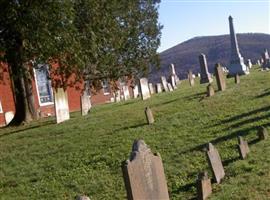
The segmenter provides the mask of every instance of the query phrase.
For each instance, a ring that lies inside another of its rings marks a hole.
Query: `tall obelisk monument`
[[[244,60],[240,53],[237,38],[234,29],[233,23],[233,19],[230,15],[229,17],[229,26],[230,30],[231,48],[231,57],[230,64],[228,68],[229,72],[229,76],[233,76],[237,74],[240,75],[250,74],[249,73],[247,66],[244,64]]]

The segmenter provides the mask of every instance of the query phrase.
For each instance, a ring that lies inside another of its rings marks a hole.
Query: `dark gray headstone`
[[[210,143],[209,142],[208,147],[207,152],[206,152],[209,164],[213,173],[215,182],[219,184],[223,178],[224,178],[225,174],[221,159],[219,154],[216,148]]]
[[[206,171],[204,172],[199,174],[197,182],[197,196],[198,200],[204,200],[208,198],[212,193],[211,181],[209,177],[208,176],[207,172]]]
[[[143,140],[138,140],[134,142],[129,160],[126,161],[122,166],[123,173],[125,182],[125,186],[127,191],[127,200],[169,200],[169,196],[168,191],[164,170],[161,158],[159,154],[153,154],[147,146]]]
[[[148,124],[150,124],[154,123],[154,119],[151,109],[148,107],[145,108],[145,113]]]
[[[240,136],[238,136],[238,146],[237,144],[239,152],[241,159],[245,159],[246,158],[248,153],[250,152],[249,147],[247,141],[246,141]]]
[[[209,83],[211,83],[213,81],[211,77],[211,75],[208,71],[208,67],[206,57],[204,54],[200,54],[199,59],[200,67],[201,71],[200,78],[200,84]]]
[[[215,66],[215,71],[216,79],[219,92],[220,91],[224,91],[226,88],[226,83],[224,77],[222,68],[220,64],[218,62]]]
[[[215,93],[214,89],[212,85],[213,84],[209,84],[207,87],[207,96],[210,97],[214,95]]]
[[[266,128],[262,126],[260,127],[259,128],[257,134],[259,139],[262,140],[266,140],[268,136],[268,132]]]

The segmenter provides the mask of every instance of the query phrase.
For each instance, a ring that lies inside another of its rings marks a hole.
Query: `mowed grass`
[[[94,107],[88,116],[82,117],[79,112],[70,114],[72,119],[57,126],[53,118],[43,119],[30,125],[0,130],[0,199],[74,199],[77,194],[86,194],[93,200],[126,199],[126,193],[120,164],[129,157],[134,139],[144,139],[153,152],[159,152],[162,157],[169,191],[170,199],[193,199],[196,195],[196,187],[195,183],[199,172],[207,170],[212,178],[203,149],[206,143],[212,142],[219,151],[224,164],[226,177],[220,185],[213,184],[213,194],[210,199],[270,199],[270,140],[256,142],[257,127],[261,125],[268,127],[270,123],[270,72],[260,72],[258,68],[253,69],[250,75],[241,77],[241,85],[235,85],[233,79],[227,79],[227,90],[223,92],[218,92],[212,97],[206,97],[205,93],[207,84],[200,85],[197,78],[195,87],[190,87],[187,81],[183,81],[176,91],[169,93],[156,94],[151,99],[144,101],[139,99]],[[250,144],[251,152],[246,160],[240,160],[236,146],[238,135],[242,135]],[[155,123],[147,126],[144,111],[145,106],[151,106],[155,119]]]

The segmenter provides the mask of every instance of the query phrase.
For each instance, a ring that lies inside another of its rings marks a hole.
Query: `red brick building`
[[[39,68],[34,69],[34,79],[32,82],[33,89],[35,102],[35,106],[39,113],[41,117],[51,116],[55,115],[54,106],[53,91],[51,85],[50,79],[48,77],[47,65],[40,65]],[[10,78],[8,67],[6,63],[0,63],[1,65],[2,72],[0,72],[2,76],[0,83],[0,126],[6,126],[5,113],[11,111],[15,114],[15,105],[13,91]],[[111,91],[107,81],[105,80],[101,82],[103,88],[95,94],[91,96],[91,101],[92,105],[101,104],[111,102],[111,98],[113,98],[113,95]],[[69,107],[70,112],[78,111],[81,109],[80,106],[81,84],[78,84],[73,87],[67,88],[68,99]],[[132,90],[129,86],[129,93],[131,94]]]

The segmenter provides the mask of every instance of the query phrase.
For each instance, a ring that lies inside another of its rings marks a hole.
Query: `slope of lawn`
[[[87,194],[93,200],[126,199],[126,194],[120,164],[129,157],[133,141],[139,138],[144,139],[153,152],[159,152],[162,156],[170,195],[170,199],[193,199],[196,195],[195,183],[198,173],[207,169],[212,178],[203,149],[206,143],[212,142],[219,151],[225,167],[226,177],[221,185],[213,184],[213,194],[210,199],[270,199],[270,140],[256,141],[257,127],[261,125],[270,126],[270,72],[260,72],[258,68],[253,68],[250,75],[242,76],[240,85],[235,85],[233,79],[227,79],[227,90],[223,92],[217,92],[214,97],[205,97],[206,85],[198,85],[200,80],[196,79],[196,85],[191,88],[187,81],[183,81],[176,91],[169,93],[156,94],[151,99],[144,101],[139,99],[94,107],[88,116],[82,117],[79,112],[70,114],[72,119],[57,126],[52,118],[44,119],[22,127],[0,129],[0,199],[74,199],[77,194]],[[251,152],[246,160],[240,160],[236,147],[237,141],[237,135],[242,135],[250,144]],[[155,123],[150,126],[146,124],[144,110],[145,106],[150,106],[155,117]]]

